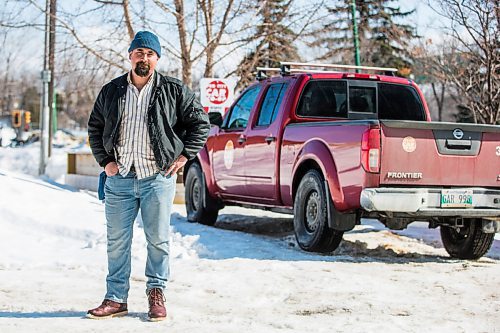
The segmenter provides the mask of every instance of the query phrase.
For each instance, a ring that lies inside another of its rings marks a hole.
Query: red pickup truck
[[[213,125],[205,148],[185,168],[184,178],[186,207],[189,220],[213,226],[223,205],[237,205],[293,214],[295,236],[300,247],[306,251],[329,252],[337,248],[345,231],[351,230],[364,218],[376,218],[390,229],[403,229],[415,221],[428,221],[430,228],[440,227],[441,237],[446,250],[453,258],[478,259],[490,249],[495,232],[500,232],[500,126],[431,122],[428,108],[421,91],[413,81],[389,75],[396,69],[344,66],[367,72],[385,71],[383,75],[377,74],[326,71],[295,68],[306,64],[282,63],[279,75],[268,77],[260,72],[257,81],[242,92],[223,118],[218,114],[209,114]],[[311,68],[319,65],[307,64]]]

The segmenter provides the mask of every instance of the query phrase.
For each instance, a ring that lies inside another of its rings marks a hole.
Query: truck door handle
[[[275,141],[276,141],[276,137],[275,137],[271,135],[269,137],[268,135],[265,139],[265,141],[269,144]]]
[[[238,139],[238,143],[241,144],[245,143],[247,139],[246,138],[246,137],[242,135],[242,137],[241,135]]]

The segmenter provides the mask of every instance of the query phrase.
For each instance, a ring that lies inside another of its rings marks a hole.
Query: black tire
[[[300,181],[295,197],[294,206],[294,228],[296,239],[299,245],[303,250],[313,252],[322,252],[322,253],[334,251],[339,245],[343,236],[343,232],[329,228],[328,224],[327,201],[323,178],[321,174],[315,170],[309,170]]]
[[[458,231],[454,228],[447,226],[441,226],[440,229],[441,237],[444,247],[451,257],[462,259],[478,259],[488,252],[494,240],[494,233],[484,233],[482,230],[482,222],[480,218],[476,219],[468,219],[464,220],[464,227],[460,227]]]
[[[219,209],[214,203],[215,199],[211,198],[206,188],[201,168],[198,163],[192,163],[189,168],[186,175],[185,188],[185,203],[187,214],[187,220],[191,222],[197,222],[206,225],[213,226],[217,220]],[[206,202],[208,204],[204,206],[203,201],[203,195],[206,196]],[[205,191],[205,194],[201,191]]]

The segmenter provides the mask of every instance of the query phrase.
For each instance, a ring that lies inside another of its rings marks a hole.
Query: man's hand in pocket
[[[166,175],[175,175],[179,169],[183,167],[186,163],[187,162],[187,158],[185,156],[181,155],[172,163],[172,164],[169,168],[166,173]]]
[[[105,169],[106,175],[109,177],[113,176],[117,174],[119,170],[116,162],[111,162],[107,164],[106,163]]]

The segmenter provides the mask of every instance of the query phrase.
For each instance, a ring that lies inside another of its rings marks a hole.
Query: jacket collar
[[[128,73],[125,73],[125,74],[116,78],[111,81],[113,83],[117,86],[123,89],[127,86],[127,77]]]
[[[124,89],[127,87],[128,83],[127,79],[128,73],[126,73],[116,78],[111,81],[113,83],[117,86],[122,89]],[[163,84],[162,75],[155,70],[153,74],[155,77],[154,79],[155,83],[155,87],[158,87]]]

